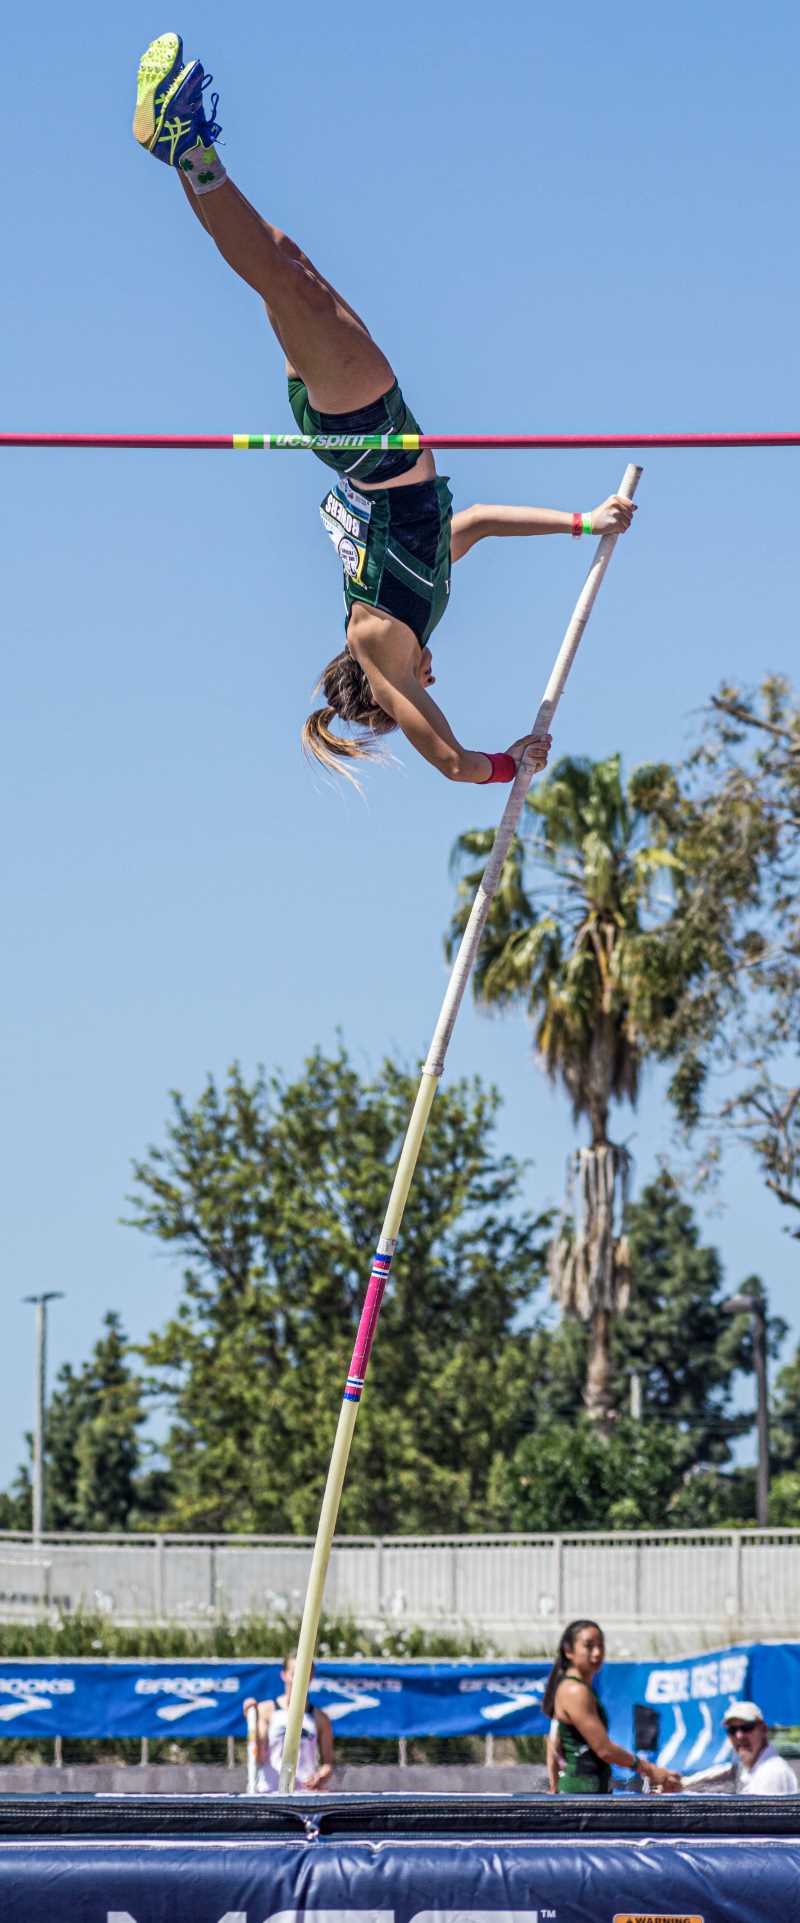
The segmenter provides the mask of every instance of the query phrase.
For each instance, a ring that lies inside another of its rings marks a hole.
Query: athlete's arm
[[[426,689],[433,680],[428,649],[422,651],[411,630],[391,617],[361,605],[352,610],[348,627],[348,647],[367,677],[374,700],[398,726],[415,749],[450,781],[486,782],[492,770],[487,754],[462,748],[442,711]]]
[[[737,1769],[735,1760],[730,1763],[710,1767],[704,1771],[696,1772],[683,1776],[682,1781],[684,1789],[695,1789],[713,1785],[717,1787],[729,1787],[735,1791]]]
[[[459,744],[439,705],[413,680],[404,688],[371,681],[376,697],[385,711],[390,714],[411,745],[449,780],[485,785],[491,776],[492,766],[488,753],[464,748]],[[547,763],[552,737],[528,733],[512,742],[504,751],[518,768],[523,756],[529,748],[532,773],[542,772]]]
[[[464,556],[477,542],[490,536],[572,534],[573,513],[546,508],[495,504],[476,504],[455,514],[452,519],[451,556],[454,562]],[[622,533],[627,530],[636,511],[634,504],[622,496],[613,495],[591,511],[592,529],[593,534]]]
[[[315,1708],[313,1713],[316,1726],[320,1761],[319,1765],[309,1778],[307,1785],[309,1789],[319,1789],[329,1780],[333,1769],[333,1734],[331,1721],[324,1711]]]
[[[450,781],[484,784],[492,772],[488,753],[462,747],[440,707],[428,692],[432,677],[429,650],[421,650],[410,628],[379,612],[363,607],[353,611],[348,628],[348,646],[366,674],[374,700],[392,718],[415,750]],[[512,743],[506,751],[517,765],[528,747],[533,746],[532,764],[536,772],[546,765],[551,739],[527,734]]]
[[[552,1725],[546,1739],[546,1764],[549,1792],[553,1794],[557,1793],[558,1789],[560,1769],[563,1765],[558,1745],[558,1738],[552,1734]]]
[[[557,1695],[557,1713],[560,1719],[569,1722],[578,1729],[591,1750],[602,1761],[637,1770],[657,1789],[680,1790],[682,1781],[678,1775],[659,1766],[651,1764],[611,1740],[596,1708],[593,1693],[587,1684],[574,1680],[565,1680],[559,1684]]]
[[[257,1711],[257,1748],[259,1764],[265,1760],[267,1738],[275,1706],[273,1699],[259,1702],[254,1698],[247,1698],[243,1705],[243,1711],[246,1719],[248,1710],[253,1706]]]
[[[410,674],[390,680],[374,662],[367,670],[372,693],[382,709],[392,718],[413,748],[450,781],[481,783],[487,781],[491,773],[491,764],[486,754],[464,748],[458,741],[440,707]]]
[[[393,681],[373,662],[366,670],[374,698],[396,723],[411,745],[450,781],[486,784],[492,771],[488,753],[464,748],[458,741],[441,709],[410,672]],[[535,750],[532,758],[534,770],[539,772],[546,764],[551,739],[526,735],[511,744],[506,751],[517,765],[529,745]]]

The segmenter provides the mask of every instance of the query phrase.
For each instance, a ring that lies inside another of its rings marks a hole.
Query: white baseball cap
[[[752,1701],[745,1700],[732,1703],[725,1712],[723,1719],[725,1725],[730,1722],[753,1723],[765,1723],[766,1720],[760,1707]]]

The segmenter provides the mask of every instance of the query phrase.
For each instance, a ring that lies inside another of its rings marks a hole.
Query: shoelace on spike
[[[213,76],[209,74],[204,74],[199,86],[194,85],[186,104],[191,113],[199,107],[203,115],[205,130],[205,137],[207,144],[212,144],[220,134],[222,128],[215,119],[219,101],[219,93],[215,91],[210,97],[210,114],[206,114],[202,96],[212,84]]]
[[[217,139],[221,131],[221,125],[215,120],[219,101],[219,92],[214,92],[210,97],[210,115],[206,121],[209,144]],[[206,76],[201,87],[201,93],[211,84],[212,76]]]

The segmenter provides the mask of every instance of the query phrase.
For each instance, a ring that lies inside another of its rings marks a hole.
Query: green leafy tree
[[[775,1380],[771,1402],[770,1437],[771,1467],[779,1472],[800,1470],[800,1347],[792,1359],[781,1369]]]
[[[673,1178],[665,1168],[629,1209],[628,1221],[632,1260],[638,1283],[627,1314],[613,1329],[611,1363],[617,1406],[628,1402],[630,1378],[636,1372],[641,1385],[643,1418],[679,1425],[689,1438],[694,1463],[723,1465],[730,1460],[730,1441],[752,1428],[752,1416],[733,1413],[734,1377],[741,1372],[752,1377],[754,1366],[750,1315],[727,1316],[722,1305],[729,1290],[725,1285],[721,1261],[717,1249],[701,1243],[697,1221]],[[787,1331],[780,1318],[769,1318],[770,1345],[774,1354]],[[750,1275],[737,1286],[751,1296],[763,1291],[759,1278]]]
[[[415,1081],[386,1063],[372,1080],[363,1080],[342,1051],[332,1058],[316,1052],[293,1082],[260,1075],[249,1084],[235,1068],[221,1089],[212,1078],[193,1107],[175,1094],[165,1144],[136,1167],[133,1222],[184,1259],[183,1290],[177,1312],[144,1348],[154,1390],[173,1412],[165,1449],[169,1498],[165,1521],[173,1529],[309,1531],[315,1527],[342,1388],[386,1197],[415,1090]],[[522,1165],[497,1152],[494,1139],[497,1098],[476,1081],[452,1085],[437,1097],[407,1210],[355,1439],[340,1525],[350,1533],[479,1527],[486,1518],[489,1464],[520,1433],[534,1394],[529,1338],[519,1320],[530,1316],[543,1273],[546,1220],[534,1221],[517,1206]]]
[[[104,1331],[87,1362],[76,1371],[68,1364],[60,1370],[48,1405],[46,1446],[47,1518],[49,1529],[106,1531],[127,1529],[134,1515],[138,1500],[137,1476],[142,1458],[139,1431],[145,1420],[141,1381],[130,1364],[128,1347],[119,1316],[111,1311],[104,1318]]]
[[[800,1527],[800,1347],[790,1362],[781,1369],[776,1378],[771,1399],[769,1521],[771,1525]]]
[[[689,970],[692,986],[666,1018],[662,1039],[664,1050],[679,1061],[671,1092],[688,1131],[706,1126],[701,1173],[714,1175],[727,1139],[743,1139],[752,1151],[768,1188],[787,1212],[791,1232],[800,1238],[800,1088],[785,1073],[800,1040],[800,926],[797,905],[800,888],[800,706],[786,678],[772,675],[755,694],[724,686],[710,704],[701,741],[684,765],[681,788],[664,799],[675,847],[693,884],[685,888],[664,949],[666,969]],[[717,1096],[716,1069],[725,1072],[724,1096]],[[731,1093],[731,1066],[742,1070]]]
[[[512,1455],[492,1464],[491,1497],[498,1526],[517,1529],[688,1527],[752,1520],[754,1495],[751,1476],[731,1469],[731,1441],[752,1428],[753,1416],[735,1412],[733,1403],[736,1375],[754,1371],[749,1316],[727,1317],[721,1308],[726,1292],[718,1251],[701,1243],[697,1222],[666,1169],[628,1210],[628,1228],[637,1287],[626,1315],[615,1322],[610,1345],[610,1380],[617,1416],[606,1440],[581,1411],[581,1391],[590,1336],[585,1326],[567,1318],[553,1334],[537,1330],[533,1338],[541,1380],[533,1431],[521,1436]],[[642,1414],[638,1421],[629,1416],[632,1374],[639,1376]],[[777,1318],[769,1324],[773,1351],[786,1331]],[[744,1285],[751,1294],[761,1285],[751,1276]]]
[[[623,1223],[630,1163],[627,1150],[608,1137],[612,1103],[636,1104],[644,1060],[682,991],[680,975],[663,969],[658,951],[661,928],[675,908],[668,881],[679,869],[669,822],[676,781],[667,767],[640,768],[624,784],[618,754],[600,762],[565,758],[528,795],[524,827],[511,851],[491,913],[474,976],[475,999],[486,1009],[522,1005],[533,1023],[535,1053],[549,1079],[564,1086],[576,1120],[588,1124],[589,1143],[573,1157],[565,1220],[551,1248],[551,1286],[563,1309],[589,1325],[590,1339],[584,1397],[589,1416],[606,1431],[612,1406],[610,1343],[614,1317],[627,1307],[630,1291],[629,1251]],[[463,877],[449,938],[451,951],[464,928],[479,875],[472,871]],[[457,861],[488,854],[491,833],[470,831],[457,843]]]
[[[800,1527],[800,1469],[782,1471],[771,1479],[769,1492],[768,1511],[768,1522],[770,1527],[790,1527],[795,1529]]]
[[[686,1436],[666,1424],[650,1421],[646,1426],[625,1416],[618,1418],[608,1438],[603,1437],[584,1411],[568,1422],[559,1421],[524,1439],[508,1465],[495,1465],[493,1499],[508,1515],[507,1527],[542,1531],[623,1530],[682,1526],[683,1519],[674,1502],[691,1468],[691,1445]],[[709,1503],[706,1489],[703,1521],[709,1522]]]
[[[30,1470],[26,1462],[18,1468],[10,1489],[0,1493],[0,1529],[30,1532],[32,1528],[32,1487]],[[29,1456],[32,1452],[32,1438],[29,1433],[25,1438]]]
[[[147,1502],[143,1500],[141,1428],[146,1419],[142,1383],[130,1361],[130,1352],[118,1314],[110,1311],[104,1318],[103,1331],[88,1361],[75,1371],[68,1363],[60,1369],[47,1407],[45,1465],[47,1528],[54,1530],[122,1531],[147,1518]],[[29,1530],[32,1525],[31,1475],[28,1462],[21,1466],[10,1491],[0,1496],[0,1522],[3,1527]],[[32,1438],[27,1438],[29,1458]]]

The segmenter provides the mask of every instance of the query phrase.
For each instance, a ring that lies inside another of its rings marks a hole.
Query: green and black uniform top
[[[559,1744],[566,1768],[559,1776],[558,1793],[579,1794],[606,1794],[610,1793],[611,1765],[598,1757],[575,1726],[558,1719]],[[606,1731],[608,1727],[608,1715],[604,1705],[584,1679],[573,1672],[566,1672],[563,1680],[574,1680],[584,1684]]]
[[[345,446],[319,452],[318,457],[339,474],[320,507],[323,526],[333,542],[343,568],[346,630],[353,604],[358,600],[392,615],[410,627],[422,648],[447,609],[450,587],[452,498],[446,477],[389,489],[379,484],[413,468],[419,454],[395,450],[358,452]],[[339,435],[343,441],[358,434],[420,432],[418,424],[409,411],[397,383],[377,401],[351,413],[336,415],[321,414],[309,405],[306,385],[295,376],[289,379],[290,404],[301,433]],[[360,492],[358,481],[369,482],[369,493]]]

